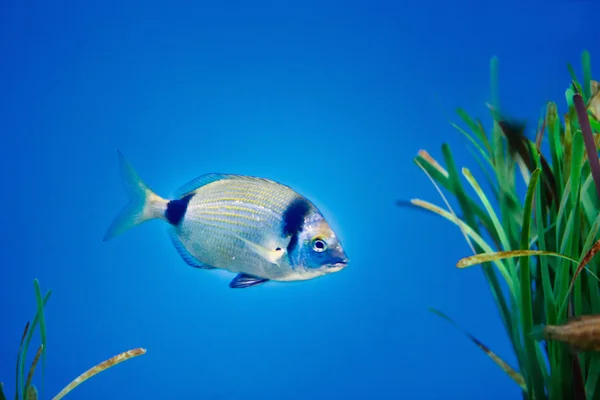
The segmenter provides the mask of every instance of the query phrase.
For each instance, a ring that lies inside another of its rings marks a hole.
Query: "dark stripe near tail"
[[[179,225],[185,216],[190,201],[195,195],[192,193],[180,199],[172,200],[167,204],[167,208],[165,212],[165,216],[170,224],[175,226]]]

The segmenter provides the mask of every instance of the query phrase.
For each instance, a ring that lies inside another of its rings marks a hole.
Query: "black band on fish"
[[[309,202],[302,198],[297,198],[291,202],[283,213],[282,232],[284,237],[290,236],[302,231],[305,217],[308,215],[311,207]]]
[[[180,199],[173,200],[168,203],[165,215],[169,223],[175,226],[179,225],[183,219],[186,213],[188,206],[189,202],[195,195],[192,193]]]
[[[294,250],[298,242],[298,234],[302,231],[304,224],[304,220],[310,211],[311,205],[305,198],[297,198],[291,202],[283,213],[282,228],[282,233],[284,237],[291,236],[290,242],[287,247],[287,252],[290,253]]]
[[[294,234],[293,234],[288,245],[286,250],[287,250],[288,255],[291,254],[297,245],[298,241],[298,233]]]

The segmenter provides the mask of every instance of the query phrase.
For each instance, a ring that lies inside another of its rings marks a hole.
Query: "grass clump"
[[[17,356],[16,373],[16,392],[14,398],[16,400],[36,400],[40,397],[43,398],[46,345],[46,329],[44,313],[44,308],[51,294],[49,290],[43,298],[42,296],[38,280],[36,278],[34,285],[37,307],[37,311],[32,322],[26,324],[22,337],[19,351]],[[54,400],[60,400],[69,393],[76,387],[91,377],[123,361],[140,355],[145,354],[146,350],[142,348],[136,348],[117,355],[99,364],[85,372],[75,379],[58,394],[51,399]],[[27,375],[27,379],[25,379],[25,362],[33,333],[39,324],[41,343],[38,348]],[[39,396],[37,388],[32,383],[35,370],[40,358],[42,359],[42,396]],[[0,384],[0,400],[7,400],[4,390],[2,381]]]
[[[520,386],[525,399],[600,399],[600,324],[599,258],[594,257],[600,246],[598,231],[600,227],[600,165],[598,158],[600,123],[600,84],[592,80],[589,53],[583,52],[583,83],[579,82],[573,68],[569,65],[573,85],[566,92],[567,113],[560,116],[556,102],[547,102],[533,139],[526,138],[524,124],[508,119],[499,112],[497,84],[497,58],[491,60],[492,104],[488,104],[493,124],[490,135],[479,120],[472,119],[463,109],[457,112],[466,127],[453,124],[468,140],[487,180],[489,192],[485,192],[476,178],[467,168],[458,169],[449,146],[442,144],[444,167],[422,149],[414,160],[432,181],[446,204],[446,209],[417,198],[410,201],[411,205],[440,215],[459,227],[474,254],[457,262],[459,268],[480,265],[493,297],[518,365],[512,368],[476,338],[464,332],[473,341]],[[443,189],[457,201],[459,210],[455,212],[444,195]],[[523,180],[526,194],[519,195],[518,180]],[[431,310],[454,324],[451,319],[440,311]]]

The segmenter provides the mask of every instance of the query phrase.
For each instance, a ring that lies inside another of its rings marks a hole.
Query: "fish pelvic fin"
[[[155,193],[144,183],[130,163],[126,159],[122,153],[118,150],[118,155],[120,171],[129,200],[128,204],[124,206],[114,219],[102,240],[106,241],[126,231],[135,226],[152,219],[165,219],[165,212],[167,208],[168,200],[162,198]]]

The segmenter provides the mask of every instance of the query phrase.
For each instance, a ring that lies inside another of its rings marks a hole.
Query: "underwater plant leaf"
[[[596,254],[600,249],[600,240],[597,240],[588,252],[583,258],[579,264],[574,274],[570,284],[568,292],[569,292],[571,291],[575,281],[581,272],[590,261]]]
[[[547,133],[552,163],[553,175],[556,183],[557,193],[557,201],[558,203],[559,194],[562,190],[563,183],[562,178],[563,174],[561,169],[563,154],[560,138],[560,119],[558,115],[557,107],[555,103],[549,102],[546,108],[546,115],[545,122],[546,120]]]
[[[573,106],[573,96],[575,93],[573,89],[574,88],[569,87],[565,92],[565,96],[567,101],[568,106],[571,107]]]
[[[20,384],[24,385],[25,380],[24,375],[25,362],[28,348],[31,340],[32,339],[32,335],[39,320],[39,310],[35,316],[28,332],[27,333],[27,338],[20,357],[19,374]],[[44,298],[43,303],[44,307],[49,299],[52,292],[53,291],[49,290]],[[21,393],[25,394],[24,387],[17,386],[17,395],[20,387]]]
[[[468,197],[464,191],[463,187],[458,177],[456,165],[449,146],[445,142],[442,146],[442,152],[448,169],[449,177],[449,181],[455,195],[464,213],[464,219],[468,225],[476,229],[477,224],[475,216],[471,209],[467,205],[467,201]],[[441,196],[449,210],[456,216],[445,196],[443,194],[438,187],[438,192]],[[461,229],[462,232],[473,253],[476,253],[476,250],[470,241],[468,235]]]
[[[32,385],[28,387],[27,391],[27,395],[26,400],[38,400],[38,393],[37,388],[33,385]]]
[[[487,161],[489,165],[493,168],[493,164],[488,153],[487,155],[484,150],[478,142],[467,132],[456,124],[455,123],[451,123],[451,125],[464,135],[475,147],[481,154],[483,158]]]
[[[39,281],[35,278],[34,284],[37,306],[37,312],[39,316],[40,328],[41,340],[41,344],[40,348],[42,351],[42,389],[41,391],[43,399],[44,387],[45,368],[46,348],[46,329],[44,311],[44,303],[40,288]]]
[[[593,131],[598,132],[600,132],[600,122],[596,120],[592,119],[589,120],[589,121]],[[596,147],[600,147],[600,136],[596,134],[597,135],[594,135],[596,146]],[[596,97],[600,99],[600,93],[600,91]],[[597,117],[600,118],[600,115]],[[599,103],[600,104],[600,100],[599,99]],[[599,106],[600,109],[600,105]]]
[[[88,379],[95,375],[120,363],[134,357],[142,355],[146,353],[146,349],[142,348],[134,348],[136,349],[129,350],[112,357],[89,369],[71,382],[58,394],[51,400],[59,400],[61,399],[75,388]]]
[[[575,264],[579,264],[576,260],[570,257],[550,251],[538,250],[510,250],[508,251],[502,251],[486,253],[482,253],[464,258],[459,261],[456,266],[459,268],[465,268],[487,262],[513,258],[537,256],[540,255],[557,257],[569,260]]]
[[[448,172],[442,167],[424,150],[420,150],[416,158],[413,160],[418,167],[425,170],[426,173],[430,175],[433,180],[451,192],[456,195],[454,186],[448,175]],[[483,226],[491,226],[491,222],[488,215],[476,204],[468,197],[464,200],[468,203],[468,210],[471,210],[482,222]],[[433,160],[433,165],[429,162]]]
[[[420,212],[427,213],[429,212],[421,207],[417,206],[410,201],[408,200],[399,199],[401,200],[396,200],[394,204],[399,207],[404,208],[410,208],[418,211]],[[478,226],[483,227],[484,227],[483,222],[479,220]],[[459,215],[456,216],[460,219],[463,219],[463,217]]]
[[[499,283],[494,271],[487,268],[483,268],[483,272],[489,284],[492,295],[500,311],[500,315],[505,328],[509,335],[513,335],[513,327],[509,310],[500,287]],[[451,216],[456,220],[462,222],[456,215],[443,193],[433,178],[417,160],[417,164],[422,169],[431,181],[438,192],[446,204],[451,213],[446,213]],[[462,225],[469,227],[471,232],[477,235],[479,234],[475,231],[477,227],[476,223],[473,218],[472,227],[463,223],[458,225],[473,253],[477,253],[475,247],[469,239],[469,236]],[[449,173],[450,177],[456,177],[457,173],[453,163],[451,155],[448,148],[444,147],[443,149],[449,168]],[[459,183],[456,183],[457,179],[453,179],[454,185],[457,188],[457,193],[463,193]],[[476,245],[485,250],[486,247],[482,247],[480,242],[476,240]],[[463,210],[467,215],[469,208],[463,205]],[[508,280],[507,284],[512,291],[512,281]],[[519,352],[515,346],[515,352]],[[503,266],[500,262],[502,268]]]
[[[448,168],[448,186],[455,194],[458,197],[466,219],[470,218],[470,224],[463,224],[469,226],[471,231],[479,236],[476,219],[471,214],[472,210],[480,217],[483,225],[489,227],[489,216],[482,211],[478,206],[468,202],[473,203],[469,197],[465,194],[460,183],[454,162],[449,147],[443,144],[442,149]],[[495,301],[500,313],[501,319],[508,335],[512,337],[514,333],[513,324],[507,304],[495,271],[493,269],[483,267],[483,273],[488,281],[491,293]],[[437,184],[435,179],[419,161],[415,160],[416,164],[421,168],[432,182],[434,186],[452,213],[446,213],[457,219],[456,215]],[[463,228],[461,224],[457,224],[466,239],[467,243],[475,254],[477,246],[485,252],[486,247],[481,247],[481,243],[477,241],[475,247],[470,241],[468,236]],[[490,235],[495,242],[497,239],[494,231],[490,230]],[[509,279],[507,282],[512,294],[512,281]],[[519,353],[514,341],[512,342],[515,352]],[[502,268],[504,267],[501,262],[498,267]]]
[[[429,164],[441,173],[443,176],[448,177],[448,172],[425,150],[422,149],[418,151],[418,156],[424,159]]]
[[[580,94],[574,94],[573,99],[577,113],[580,126],[582,132],[589,163],[591,168],[591,172],[595,183],[598,199],[600,199],[600,162],[598,158],[598,153],[593,136],[589,120],[589,118],[584,101]]]
[[[571,214],[569,223],[573,225],[567,228],[573,233],[581,231],[582,218],[578,218],[582,211],[582,179],[583,171],[586,167],[585,158],[587,143],[587,139],[585,134],[579,134],[575,128],[575,123],[573,133],[572,151],[571,182],[572,186],[571,195]],[[579,244],[580,234],[570,234],[562,243],[567,244],[563,251],[574,256],[580,256]],[[567,311],[568,315],[581,314],[582,310],[581,285],[581,281],[576,281],[573,293],[573,309]],[[569,272],[566,268],[560,272],[560,284],[559,288],[566,298],[568,297],[570,291],[568,288]],[[577,94],[574,96],[575,107],[578,108],[577,101],[575,101],[578,96],[581,101],[581,96]]]
[[[519,266],[519,276],[521,292],[521,321],[523,332],[529,332],[533,326],[533,315],[531,289],[531,276],[529,264],[529,258],[525,256]],[[543,380],[541,378],[540,362],[537,359],[534,343],[529,339],[525,337],[524,344],[529,374],[527,375],[528,387],[533,388],[533,395],[538,398],[542,398],[544,394]],[[526,194],[521,236],[521,250],[526,251],[529,241],[532,206],[537,183],[541,170],[537,167],[533,172],[528,186]]]
[[[600,380],[600,356],[596,354],[597,355],[592,355],[588,372],[587,380],[585,386],[586,398],[593,399],[596,392],[597,385]]]
[[[20,362],[21,364],[23,346],[26,335],[27,335],[30,324],[28,321],[24,329],[24,330],[20,344],[19,352],[17,357],[16,374],[15,400],[19,400],[20,376],[19,372]]]
[[[475,178],[467,168],[463,168],[462,171],[463,175],[468,181],[479,198],[491,219],[503,248],[507,250],[511,248],[507,235],[494,210],[486,195],[484,193]],[[519,284],[515,275],[515,266],[510,257],[508,260],[510,281],[512,284],[514,290],[514,285]],[[516,293],[512,290],[512,295],[516,298]]]
[[[587,104],[591,98],[591,64],[589,52],[585,49],[582,54],[582,59],[581,59],[583,70],[583,91],[584,99]]]
[[[0,400],[7,400],[3,390],[3,384],[4,383],[0,382]]]
[[[456,112],[461,118],[477,136],[480,141],[484,144],[490,154],[491,154],[491,147],[489,142],[484,132],[479,125],[475,123],[465,110],[458,108]]]
[[[550,276],[550,266],[547,257],[539,257],[539,263],[541,282],[541,288],[544,300],[544,308],[546,319],[546,321],[556,322],[556,313],[555,309],[556,305],[556,299],[555,299]],[[542,187],[540,186],[536,191],[536,206],[535,213],[536,223],[538,230],[538,249],[547,249],[547,243],[546,234],[550,229],[541,232],[544,227],[544,212],[545,206],[542,194]],[[545,251],[559,257],[563,255],[547,250]],[[536,282],[536,290],[539,291],[539,282]],[[556,222],[554,220],[550,226],[551,227],[555,226]],[[575,264],[577,260],[571,259],[571,262]]]
[[[502,245],[505,249],[509,249],[510,245],[504,229],[501,224],[489,201],[480,186],[471,173],[467,168],[463,168],[462,171],[463,175],[471,185],[474,190],[479,198],[491,219],[494,227],[499,237],[500,241]]]
[[[575,93],[581,93],[583,92],[582,88],[577,79],[576,73],[575,72],[571,64],[569,63],[568,62],[567,67],[571,76],[572,82],[572,88]]]
[[[44,345],[42,343],[38,349],[31,366],[26,383],[24,389],[24,400],[31,400],[29,397],[30,390],[31,386],[31,382],[38,362],[40,357],[43,352]],[[36,389],[36,393],[37,395],[37,391]]]
[[[435,180],[420,163],[417,162],[418,165],[424,172],[430,180],[439,194],[454,217],[458,218],[438,185]],[[465,231],[459,226],[465,238],[471,249],[474,253],[476,252]],[[449,163],[451,174],[453,171],[453,164]],[[472,215],[470,214],[465,215],[465,219]],[[450,179],[452,183],[452,177],[449,173]],[[457,185],[452,185],[455,186]]]
[[[454,326],[472,341],[483,351],[512,379],[519,385],[524,392],[527,392],[527,388],[523,376],[515,370],[492,351],[484,344],[468,332],[461,327],[449,317],[437,309],[429,308],[429,311],[444,319]]]
[[[478,234],[467,224],[450,213],[431,203],[418,199],[412,199],[411,202],[416,205],[432,212],[444,218],[458,226],[465,231],[470,238],[481,247],[483,248],[486,253],[493,253],[492,249],[482,237]],[[503,264],[497,260],[489,260],[494,262],[500,271],[512,291],[512,278],[508,272],[504,264]]]

